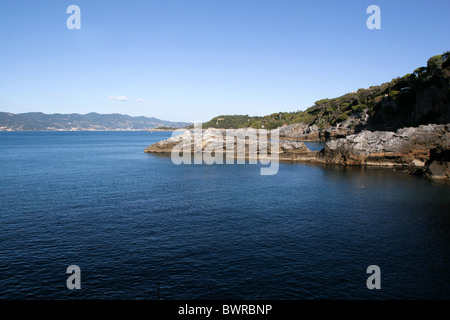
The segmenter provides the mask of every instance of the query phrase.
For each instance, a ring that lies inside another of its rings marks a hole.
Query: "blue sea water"
[[[0,140],[0,299],[156,299],[158,282],[162,299],[450,299],[450,186],[389,169],[375,169],[303,164],[281,163],[277,175],[261,177],[259,165],[174,165],[169,157],[142,152],[148,145],[171,136],[168,132],[1,132]],[[368,265],[378,265],[381,270],[381,290],[369,290],[366,285]],[[66,269],[71,264],[81,268],[81,290],[68,290]],[[316,149],[321,145],[309,144]]]

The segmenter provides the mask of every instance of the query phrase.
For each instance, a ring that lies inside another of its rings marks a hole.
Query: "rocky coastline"
[[[449,164],[450,159],[449,155],[450,145],[450,124],[442,125],[430,124],[417,127],[402,128],[395,131],[365,131],[338,139],[330,140],[326,143],[324,148],[318,155],[317,161],[324,163],[344,165],[359,165],[389,167],[401,167],[409,169],[410,173],[419,174],[435,179],[449,179],[450,175]]]
[[[382,167],[403,168],[414,174],[421,175],[433,179],[449,180],[450,176],[450,124],[430,124],[417,127],[402,128],[395,131],[369,131],[365,130],[356,134],[349,134],[339,138],[338,134],[327,137],[324,148],[320,151],[311,151],[304,143],[291,140],[316,141],[322,141],[318,138],[322,132],[313,128],[306,133],[310,139],[304,139],[304,128],[297,127],[298,135],[287,139],[281,128],[277,149],[268,140],[266,149],[261,150],[257,147],[252,149],[252,144],[256,142],[249,137],[249,129],[236,129],[232,132],[235,133],[234,150],[240,141],[244,143],[246,148],[245,158],[249,158],[253,155],[260,156],[277,153],[280,161],[305,162],[352,166],[375,166]],[[213,147],[217,150],[225,152],[225,142],[213,138],[219,134],[225,135],[225,130],[209,128],[203,132],[201,140],[190,139],[188,148],[192,151],[199,150],[204,151]],[[187,130],[183,134],[155,143],[144,150],[148,153],[169,153],[187,137],[194,134]]]
[[[321,142],[325,142],[330,139],[335,139],[342,138],[348,135],[356,133],[355,129],[344,125],[333,126],[326,129],[321,129],[316,125],[306,125],[302,123],[297,124],[285,125],[279,128],[280,132],[280,137],[283,139],[294,141]]]

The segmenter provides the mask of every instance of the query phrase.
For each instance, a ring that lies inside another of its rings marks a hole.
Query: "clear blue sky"
[[[90,112],[153,116],[166,120],[205,121],[219,114],[266,115],[274,112],[304,110],[319,99],[336,97],[353,90],[383,83],[425,65],[429,57],[450,50],[450,1],[446,0],[373,0],[327,1],[275,0],[150,0],[106,1],[93,0],[13,1],[2,1],[0,8],[0,111],[17,113],[35,111],[50,113],[86,113]],[[371,3],[381,7],[381,30],[370,30],[366,28],[367,8]],[[67,7],[73,3],[81,8],[81,30],[70,30],[66,27]]]

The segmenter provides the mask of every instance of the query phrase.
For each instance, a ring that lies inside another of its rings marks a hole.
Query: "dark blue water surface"
[[[161,299],[324,299],[414,299],[419,298],[450,299],[450,186],[392,170],[281,163],[277,175],[261,177],[259,165],[174,165],[169,157],[143,153],[149,144],[171,136],[169,132],[2,132],[0,138],[0,299],[73,298],[124,299],[155,299],[159,282]],[[81,290],[68,290],[66,269],[70,264],[81,267]],[[381,269],[381,290],[369,290],[366,286],[368,265],[378,265]]]

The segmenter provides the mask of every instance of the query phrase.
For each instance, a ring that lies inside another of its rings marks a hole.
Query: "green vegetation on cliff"
[[[247,127],[273,129],[286,124],[303,123],[309,125],[316,125],[321,129],[337,125],[351,118],[360,118],[369,119],[365,125],[373,128],[386,129],[398,128],[406,126],[415,126],[431,123],[445,123],[450,122],[450,51],[434,56],[429,59],[426,67],[420,67],[410,74],[396,78],[389,82],[380,85],[358,90],[333,99],[324,99],[316,101],[314,105],[304,111],[274,113],[270,115],[251,117],[247,115],[220,115],[203,124],[203,127],[228,128],[236,128]]]

